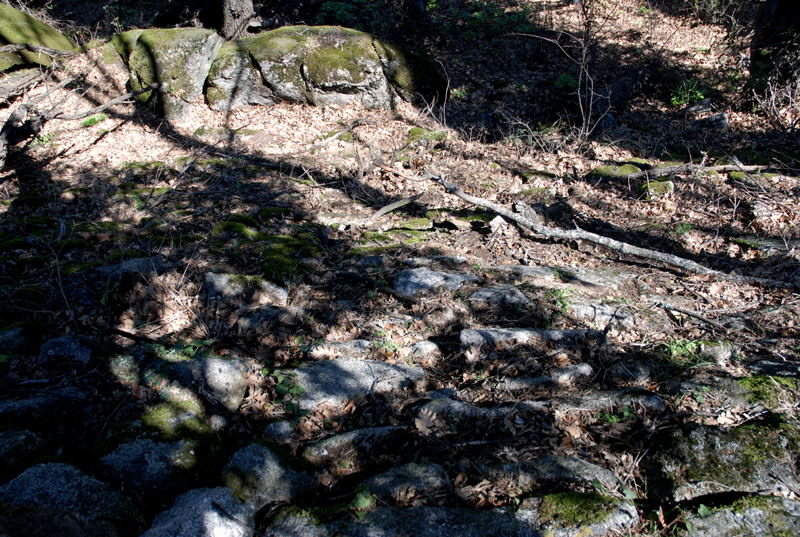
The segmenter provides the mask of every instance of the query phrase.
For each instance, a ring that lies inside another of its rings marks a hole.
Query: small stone
[[[181,477],[187,478],[187,472],[197,465],[196,452],[197,442],[183,440],[176,442],[158,442],[148,439],[138,439],[122,445],[101,459],[101,464],[109,477],[131,489],[151,493],[157,492],[162,493],[177,492],[181,484]]]
[[[205,285],[209,298],[232,303],[240,302],[242,306],[248,309],[267,305],[286,306],[288,302],[288,294],[287,290],[262,278],[232,274],[208,273],[205,276]]]
[[[238,502],[226,486],[212,489],[194,489],[183,494],[176,499],[171,508],[156,516],[150,529],[143,533],[140,537],[251,537],[255,526],[253,506]]]
[[[415,362],[426,367],[433,367],[440,362],[443,357],[443,355],[438,345],[431,341],[426,340],[414,343],[410,349],[409,358]]]
[[[404,450],[412,439],[404,427],[392,426],[383,426],[360,429],[334,435],[314,443],[309,446],[304,450],[302,455],[305,460],[314,465],[327,466],[334,472],[340,475],[352,474],[372,465],[393,460],[399,456],[404,456]]]
[[[625,360],[620,360],[611,365],[608,369],[607,374],[612,381],[618,384],[626,384],[630,383],[638,385],[646,384],[651,378],[653,368],[652,363],[648,360],[635,360],[631,361]]]
[[[310,358],[317,359],[359,358],[367,358],[371,352],[372,348],[372,342],[368,340],[353,340],[344,342],[328,342],[312,345],[309,349],[307,353]]]
[[[270,502],[284,502],[291,503],[313,491],[316,482],[307,474],[293,470],[282,463],[278,457],[266,447],[258,444],[250,444],[236,452],[223,470],[222,481],[241,500],[253,506],[257,511]]]
[[[175,364],[174,369],[179,377],[198,386],[198,391],[206,399],[213,403],[219,403],[232,412],[236,411],[244,399],[247,388],[247,375],[249,367],[244,359],[238,358],[222,358],[211,356],[207,356]]]
[[[37,364],[46,364],[56,362],[72,361],[80,363],[82,365],[87,365],[91,359],[92,355],[91,349],[86,346],[77,338],[70,336],[64,336],[46,341],[41,348],[37,360]]]
[[[436,464],[425,464],[409,463],[372,477],[365,481],[362,485],[368,492],[383,501],[399,505],[414,505],[439,504],[452,493],[452,483],[443,468]]]
[[[434,291],[440,289],[454,290],[466,283],[477,281],[477,276],[466,274],[454,274],[432,270],[427,267],[419,267],[414,269],[405,270],[398,274],[395,281],[395,290],[400,293],[409,296],[413,296]]]
[[[161,256],[158,255],[146,258],[139,258],[129,259],[116,264],[98,268],[96,271],[100,277],[115,281],[127,276],[136,274],[147,275],[153,273],[160,274],[167,269]]]
[[[0,480],[5,480],[15,476],[23,468],[28,464],[43,454],[44,441],[35,433],[27,430],[6,430],[0,432]]]
[[[272,422],[264,427],[263,434],[266,440],[280,445],[291,443],[295,436],[295,432],[294,425],[289,420],[282,420],[280,421]]]

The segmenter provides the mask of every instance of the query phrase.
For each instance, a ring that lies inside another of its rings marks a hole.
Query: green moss
[[[414,230],[428,230],[432,228],[433,224],[431,220],[427,218],[414,218],[400,222],[396,227],[397,229]]]
[[[540,520],[545,525],[582,526],[601,522],[605,520],[613,509],[618,505],[619,501],[614,498],[594,493],[561,492],[547,495],[543,498],[539,511]]]
[[[270,206],[266,207],[262,207],[257,213],[259,220],[266,221],[274,219],[280,219],[293,216],[293,210],[288,207],[283,207]]]
[[[266,277],[276,280],[282,280],[299,273],[305,272],[306,266],[303,259],[322,257],[322,252],[315,242],[315,235],[307,232],[300,232],[293,236],[287,235],[274,235],[265,237],[266,244],[262,251],[262,271]]]
[[[172,403],[164,403],[151,408],[142,415],[142,423],[146,426],[158,430],[164,439],[189,438],[194,438],[211,434],[211,430],[207,423],[201,418],[202,414],[197,414],[188,409]]]
[[[78,49],[69,39],[56,29],[16,9],[4,4],[0,4],[0,43],[21,44],[28,44],[41,46],[61,51],[74,51]],[[18,51],[18,56],[27,62],[48,66],[52,63],[50,56],[46,54],[27,51]]]
[[[464,209],[460,209],[462,210],[455,211],[454,215],[468,222],[474,222],[489,223],[495,216],[495,214],[487,211],[474,210]]]
[[[283,61],[288,57],[298,54],[311,43],[312,32],[305,31],[309,27],[297,26],[289,26],[262,33],[256,36],[244,38],[238,41],[244,49],[248,51],[257,62],[265,61]]]
[[[445,140],[447,136],[446,132],[441,130],[429,130],[419,127],[413,127],[409,129],[407,140],[406,138],[407,143],[412,143],[421,140]]]
[[[601,166],[594,169],[587,175],[590,177],[594,177],[617,178],[626,176],[632,174],[637,173],[642,170],[634,164],[624,164],[622,165],[613,165]]]
[[[350,253],[353,255],[363,256],[388,254],[396,251],[402,248],[403,244],[390,244],[392,245],[372,246],[358,246],[351,248]]]
[[[738,379],[735,381],[747,391],[747,398],[750,402],[763,404],[770,408],[778,407],[783,397],[785,397],[787,391],[792,393],[792,399],[797,400],[798,381],[795,378],[765,375]]]
[[[352,84],[363,84],[366,79],[366,73],[361,66],[365,60],[374,58],[377,60],[371,37],[366,34],[361,34],[358,39],[349,39],[343,42],[337,43],[333,46],[323,46],[315,48],[304,59],[305,74],[308,79],[321,86],[340,84],[343,79]]]
[[[660,178],[659,179],[647,182],[640,185],[640,195],[647,200],[651,200],[668,196],[674,192],[674,182]]]
[[[224,234],[238,235],[243,238],[254,241],[264,239],[266,235],[241,222],[233,221],[224,221],[215,225],[212,231],[212,235],[216,236]]]

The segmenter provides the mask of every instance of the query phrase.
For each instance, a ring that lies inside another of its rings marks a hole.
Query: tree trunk
[[[253,0],[223,0],[222,4],[223,12],[223,16],[222,35],[227,39],[232,39],[240,37],[246,32],[249,22],[253,20],[255,15]]]

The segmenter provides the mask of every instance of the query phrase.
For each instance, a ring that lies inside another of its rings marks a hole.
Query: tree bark
[[[253,0],[223,0],[222,4],[223,12],[223,16],[222,35],[227,39],[232,39],[240,37],[245,33],[249,22],[254,19],[255,15]]]

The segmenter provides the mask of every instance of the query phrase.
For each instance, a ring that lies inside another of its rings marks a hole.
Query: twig
[[[684,314],[706,323],[722,331],[728,331],[725,326],[704,316],[699,313],[676,306],[668,304],[664,302],[654,302],[654,306]]]
[[[88,117],[103,111],[118,104],[125,103],[129,98],[135,97],[148,91],[154,90],[159,88],[160,84],[156,83],[139,90],[129,92],[88,111],[69,116],[65,116],[57,114],[50,119],[71,120],[76,120]]]
[[[49,56],[68,56],[77,54],[77,51],[65,51],[57,50],[47,47],[30,44],[10,44],[8,45],[0,46],[0,53],[12,52],[17,52],[22,50],[37,53],[45,54]]]
[[[413,202],[422,197],[423,194],[416,194],[416,195],[397,201],[383,207],[374,213],[368,218],[366,222],[369,223],[383,216],[388,213],[406,205]]]
[[[358,118],[345,128],[328,136],[318,143],[309,145],[304,148],[308,151],[312,151],[320,148],[337,139],[344,134],[351,131],[355,128],[366,124],[369,122],[364,118]]]
[[[546,237],[573,241],[584,240],[598,244],[621,253],[659,262],[695,273],[714,276],[726,280],[738,283],[757,284],[780,288],[795,289],[794,284],[783,281],[728,274],[712,269],[690,260],[675,255],[639,247],[577,228],[573,230],[565,230],[549,227],[541,223],[533,221],[500,205],[478,197],[467,194],[454,185],[441,178],[428,173],[426,177],[440,184],[447,193],[454,195],[471,204],[486,208],[520,225]]]

